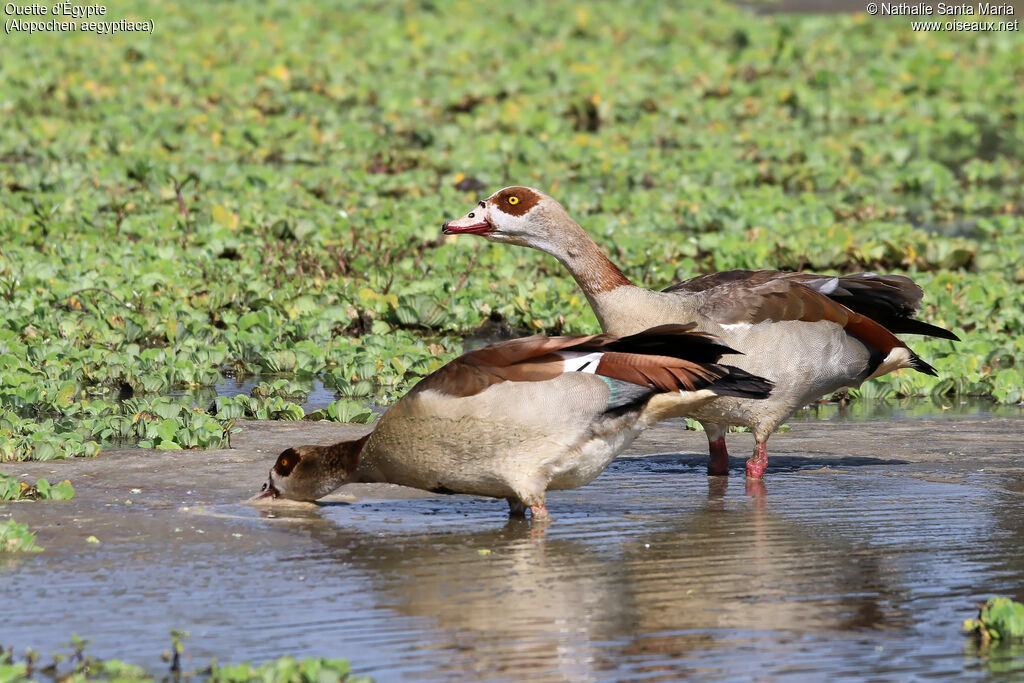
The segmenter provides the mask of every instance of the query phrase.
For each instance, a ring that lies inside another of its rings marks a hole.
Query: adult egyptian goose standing
[[[262,495],[314,501],[342,484],[355,481],[395,483],[427,490],[482,495],[508,499],[513,514],[522,514],[529,506],[535,519],[546,518],[545,491],[575,488],[592,481],[645,427],[661,418],[666,405],[674,411],[696,410],[716,397],[729,395],[753,400],[767,396],[772,384],[743,371],[715,363],[722,355],[736,352],[709,335],[692,331],[694,326],[668,325],[620,339],[605,334],[581,337],[531,337],[498,343],[466,353],[423,379],[381,417],[371,435],[329,446],[304,446],[283,451],[271,470]]]
[[[693,323],[745,354],[727,361],[776,383],[770,399],[755,402],[739,397],[721,397],[687,413],[700,421],[706,431],[710,447],[709,474],[728,474],[728,456],[724,438],[729,424],[750,427],[756,438],[755,452],[745,465],[748,478],[761,479],[767,465],[766,439],[796,410],[822,396],[904,367],[935,375],[934,369],[911,351],[894,333],[916,333],[956,340],[953,333],[914,319],[923,291],[907,277],[866,273],[837,277],[801,273],[737,270],[700,276],[657,292],[635,286],[610,260],[558,202],[536,189],[514,186],[497,191],[462,218],[444,223],[444,234],[476,234],[492,241],[531,247],[549,253],[565,265],[584,292],[605,333],[621,336],[666,323]]]

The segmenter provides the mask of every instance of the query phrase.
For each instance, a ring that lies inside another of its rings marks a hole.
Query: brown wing
[[[570,350],[584,353],[600,351],[603,355],[595,370],[596,374],[664,391],[699,388],[729,374],[731,369],[712,364],[724,354],[738,353],[711,335],[692,331],[695,325],[664,325],[622,339],[607,335],[568,337],[549,337],[537,336],[498,343],[469,352],[449,363],[417,384],[414,391],[430,389],[457,397],[472,396],[501,381],[543,381],[555,378],[565,371],[565,359],[556,352]]]
[[[792,321],[815,322],[826,320],[842,326],[848,333],[884,353],[888,353],[892,348],[905,346],[892,332],[876,322],[840,304],[801,282],[798,275],[773,271],[747,271],[737,270],[702,276],[674,286],[666,291],[679,292],[705,293],[706,299],[698,309],[699,313],[721,324],[749,323],[754,324],[766,321]]]
[[[655,388],[662,391],[693,390],[707,385],[729,373],[721,366],[705,365],[669,356],[645,355],[616,352],[606,352],[602,356],[596,370],[596,374],[642,386]]]
[[[736,282],[758,282],[764,274],[778,273],[774,271],[756,271],[736,269],[738,270],[723,271],[695,277],[672,285],[661,291],[668,293],[694,293],[703,291]]]
[[[541,381],[554,378],[563,372],[564,360],[552,354],[557,351],[578,346],[599,338],[614,339],[606,335],[545,337],[536,335],[529,337],[501,342],[468,352],[450,362],[422,380],[414,387],[413,391],[434,390],[455,397],[472,396],[501,381]]]
[[[721,324],[754,323],[765,321],[802,320],[814,321],[821,320],[828,305],[828,297],[819,294],[779,271],[768,271],[732,270],[700,276],[663,290],[668,293],[703,294],[698,313]]]
[[[794,279],[854,311],[870,318],[895,333],[919,334],[958,341],[957,335],[943,328],[915,319],[923,294],[921,288],[908,277],[897,275],[880,275],[873,273],[860,273],[834,277],[805,273],[786,273],[787,277]]]
[[[698,363],[713,363],[719,360],[722,355],[740,353],[726,345],[714,335],[695,331],[696,323],[687,324],[668,324],[650,328],[640,333],[620,338],[605,344],[606,350],[637,354],[648,354],[670,356]]]
[[[758,322],[762,320],[805,320],[816,315],[817,304],[800,289],[792,289],[788,283],[797,283],[856,313],[869,318],[893,333],[911,333],[958,340],[956,335],[944,329],[913,319],[923,295],[919,286],[905,276],[862,273],[833,277],[807,273],[772,271],[731,270],[696,277],[662,290],[671,293],[708,293],[709,303],[699,311],[718,322]],[[743,319],[744,312],[755,312],[761,320]]]
[[[537,335],[495,343],[465,353],[457,359],[483,366],[506,367],[533,358],[550,354],[560,350],[583,346],[596,341],[587,348],[595,348],[603,342],[614,338],[609,335],[574,336],[551,336]]]

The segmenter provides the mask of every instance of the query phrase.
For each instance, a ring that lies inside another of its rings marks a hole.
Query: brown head
[[[278,457],[259,493],[254,496],[254,500],[279,497],[303,501],[312,501],[320,498],[353,479],[358,466],[360,453],[369,435],[359,439],[341,442],[327,446],[302,446],[286,449]]]

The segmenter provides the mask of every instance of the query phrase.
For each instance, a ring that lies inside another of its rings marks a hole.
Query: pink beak
[[[449,235],[454,234],[468,234],[487,235],[494,231],[494,228],[488,220],[488,211],[485,202],[481,201],[480,206],[459,219],[445,222],[442,227],[442,232]]]
[[[279,496],[279,493],[274,486],[271,480],[269,478],[260,491],[249,499],[251,501],[261,500],[267,498],[275,498]]]

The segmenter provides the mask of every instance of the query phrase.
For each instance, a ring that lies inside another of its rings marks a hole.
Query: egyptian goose
[[[836,277],[801,273],[737,270],[699,276],[658,292],[635,286],[609,259],[557,201],[535,189],[513,185],[496,192],[463,217],[443,224],[444,234],[476,234],[492,241],[532,247],[556,257],[570,272],[586,295],[605,333],[621,336],[666,323],[696,323],[697,329],[713,334],[746,355],[728,358],[728,362],[776,383],[770,399],[756,402],[739,397],[720,397],[697,409],[686,407],[687,414],[697,419],[705,429],[710,448],[709,475],[728,473],[728,456],[724,438],[729,425],[746,426],[756,435],[755,453],[746,463],[747,477],[761,479],[767,465],[766,440],[795,410],[825,395],[904,367],[933,375],[937,373],[893,334],[901,331],[957,340],[953,332],[913,319],[923,294],[920,288],[905,276],[865,273]]]
[[[662,418],[666,405],[674,412],[691,412],[719,395],[763,400],[772,388],[766,380],[715,362],[723,355],[737,353],[710,335],[694,332],[694,325],[668,325],[619,339],[606,334],[578,337],[532,337],[502,342],[468,352],[423,379],[410,392],[387,410],[369,436],[328,446],[305,446],[284,450],[276,460],[260,495],[314,501],[347,482],[389,482],[433,491],[474,494],[508,499],[512,515],[522,515],[528,506],[535,520],[546,518],[545,491],[580,487],[594,479],[644,428]]]

